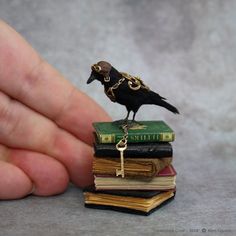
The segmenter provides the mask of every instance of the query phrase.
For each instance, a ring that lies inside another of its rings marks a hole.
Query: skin
[[[92,133],[92,122],[97,121],[109,121],[110,118],[103,109],[85,94],[77,89],[57,71],[39,56],[37,52],[12,28],[1,20],[0,23],[0,176],[0,199],[16,199],[24,197],[31,194],[42,196],[48,196],[58,194],[64,192],[70,180],[80,188],[93,183],[92,169],[93,151],[91,146],[93,138]]]

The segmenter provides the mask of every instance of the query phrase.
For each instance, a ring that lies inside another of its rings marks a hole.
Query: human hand
[[[36,53],[26,41],[21,36],[5,23],[0,20],[0,199],[16,199],[26,196],[32,192],[34,195],[47,196],[57,194],[65,191],[70,180],[79,187],[83,187],[92,183],[93,177],[91,172],[93,155],[92,146],[92,122],[110,120],[109,116],[105,112],[102,108],[86,95],[74,87]]]

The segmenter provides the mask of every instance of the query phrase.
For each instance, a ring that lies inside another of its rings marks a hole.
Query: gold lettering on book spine
[[[146,134],[142,135],[130,135],[130,141],[138,142],[139,141],[159,141],[159,135],[157,134]]]
[[[104,135],[100,135],[100,139],[101,143],[114,143],[115,141],[115,135],[113,134],[102,134]]]

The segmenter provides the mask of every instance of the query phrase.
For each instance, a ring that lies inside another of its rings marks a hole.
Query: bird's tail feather
[[[179,112],[177,108],[167,102],[163,100],[161,100],[160,103],[157,104],[159,105],[166,108],[167,109],[175,114],[179,114]]]
[[[176,114],[179,114],[179,112],[177,108],[165,101],[163,100],[167,100],[166,99],[162,97],[158,94],[153,92],[151,96],[152,98],[152,102],[153,104],[161,106]]]

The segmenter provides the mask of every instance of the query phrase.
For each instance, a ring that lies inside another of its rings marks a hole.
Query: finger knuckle
[[[14,107],[13,103],[15,103],[9,99],[11,98],[7,98],[7,96],[1,93],[0,96],[0,137],[3,138],[7,136],[9,136],[17,129],[19,122],[19,118],[13,108]]]
[[[24,76],[24,80],[22,81],[22,85],[19,89],[17,96],[18,98],[23,99],[23,100],[27,98],[34,88],[36,88],[39,84],[43,77],[41,74],[43,70],[44,64],[45,66],[45,62],[43,59],[39,58],[39,60],[35,66]]]

